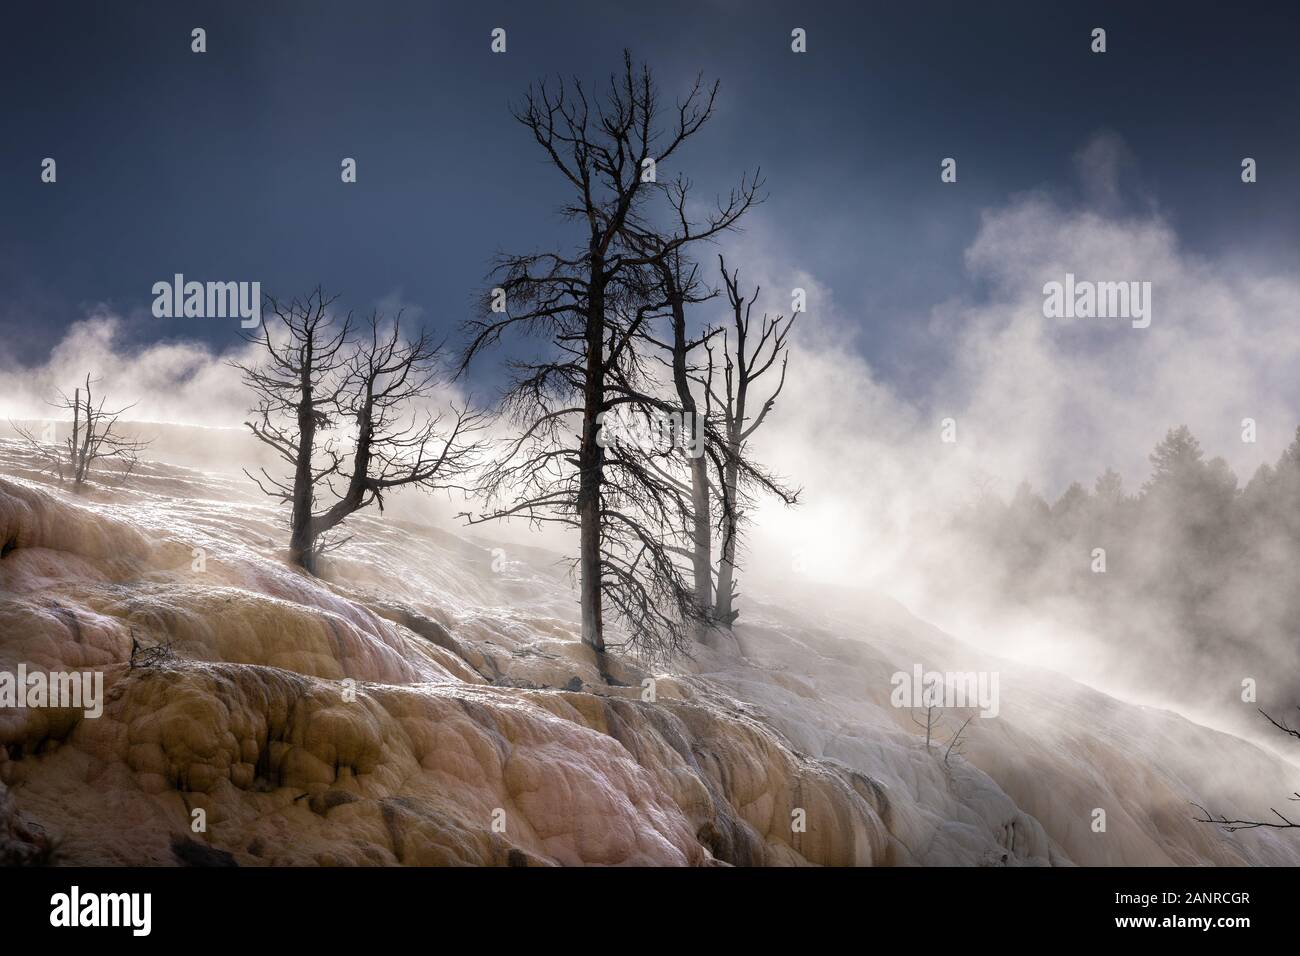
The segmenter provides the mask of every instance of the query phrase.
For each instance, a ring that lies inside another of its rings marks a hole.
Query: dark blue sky
[[[771,198],[754,216],[863,323],[862,348],[885,377],[902,386],[924,372],[927,350],[918,326],[933,304],[968,288],[961,255],[978,228],[980,210],[1040,188],[1067,200],[1077,190],[1073,156],[1098,129],[1118,133],[1132,153],[1133,212],[1157,205],[1190,249],[1256,255],[1292,267],[1300,244],[1300,17],[1295,3],[751,3],[747,2],[307,3],[54,3],[9,5],[0,40],[0,361],[37,362],[87,308],[101,302],[128,317],[133,341],[186,335],[224,345],[236,336],[235,322],[155,319],[148,314],[151,284],[179,272],[198,280],[260,279],[265,290],[291,296],[322,282],[360,310],[395,292],[449,335],[463,318],[495,251],[545,248],[563,231],[554,210],[565,197],[560,181],[506,110],[533,79],[558,72],[595,82],[617,67],[623,46],[651,64],[668,96],[684,90],[697,70],[723,81],[717,118],[679,160],[701,190],[725,189],[743,170],[762,166]],[[1261,183],[1243,191],[1237,165],[1248,154],[1260,162]],[[945,155],[959,158],[959,184],[941,185],[937,165]],[[342,185],[338,165],[345,155],[359,160],[359,184]],[[791,54],[788,35],[795,25],[808,30],[809,54]],[[508,29],[508,54],[489,53],[489,32],[498,25]],[[39,163],[46,155],[58,159],[58,184],[39,183]],[[1109,53],[1088,52],[1093,26],[1108,29]],[[190,53],[190,29],[206,27],[209,53]]]

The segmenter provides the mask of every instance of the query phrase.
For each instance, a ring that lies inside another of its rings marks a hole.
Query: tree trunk
[[[74,482],[74,487],[80,485],[80,472],[77,464],[79,457],[80,411],[81,406],[80,399],[80,388],[75,390],[74,405],[74,427],[70,444],[71,451],[69,468]]]
[[[579,454],[579,485],[577,508],[580,526],[580,547],[579,562],[582,641],[598,652],[604,652],[602,609],[601,516],[601,489],[603,470],[603,449],[599,443],[599,415],[604,409],[604,291],[599,277],[604,266],[598,260],[593,266],[586,336],[586,375],[584,397],[583,431]]]
[[[314,536],[311,531],[310,520],[303,524],[299,524],[296,513],[291,533],[290,546],[290,561],[313,575],[317,574],[317,565],[314,547]]]
[[[702,613],[710,611],[713,605],[711,512],[707,457],[702,454],[691,461],[692,532],[692,561],[695,602]],[[660,267],[672,312],[673,334],[672,365],[674,384],[683,414],[683,429],[695,429],[695,418],[698,413],[687,370],[688,348],[683,291],[670,265],[664,264]]]
[[[713,604],[711,513],[707,458],[702,455],[691,462],[693,525],[692,534],[695,599],[701,610],[708,610]]]
[[[82,437],[82,444],[77,456],[75,486],[79,488],[83,485],[87,477],[91,454],[91,443],[93,435],[92,402],[89,375],[87,381],[84,426]]]
[[[722,495],[724,507],[723,524],[723,545],[718,572],[717,599],[715,607],[715,616],[718,622],[728,627],[732,625],[737,615],[733,607],[734,591],[735,554],[738,531],[737,497],[738,467],[736,461],[740,451],[739,442],[734,440],[724,470]]]
[[[291,521],[290,561],[312,574],[316,574],[315,535],[312,517],[313,506],[312,459],[317,421],[313,402],[312,365],[313,340],[310,335],[304,348],[305,358],[302,364],[299,403],[297,410],[298,442],[295,467]]]
[[[309,498],[306,508],[306,523],[298,538],[306,547],[300,552],[306,557],[301,565],[313,574],[317,574],[317,540],[363,507],[369,486],[368,482],[373,444],[373,395],[368,394],[364,408],[358,417],[358,435],[353,457],[352,475],[344,495],[322,514],[313,514],[315,501]]]

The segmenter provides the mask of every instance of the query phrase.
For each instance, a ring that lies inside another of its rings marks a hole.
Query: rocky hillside
[[[834,612],[757,599],[733,639],[698,648],[691,659],[652,664],[614,653],[599,662],[576,640],[573,592],[557,555],[468,539],[442,530],[363,515],[318,581],[282,564],[280,516],[241,480],[150,462],[122,488],[106,481],[74,496],[42,476],[18,443],[0,442],[0,670],[102,670],[107,694],[102,717],[44,707],[0,710],[0,861],[69,864],[221,864],[762,865],[1300,863],[1300,840],[1264,831],[1228,835],[1193,820],[1192,800],[1231,813],[1258,813],[1296,787],[1297,768],[1250,744],[1167,713],[1131,706],[1055,675],[987,659],[886,601],[867,599]],[[964,757],[926,744],[911,711],[890,706],[890,675],[918,663],[933,669],[997,669],[1001,678],[1000,714],[971,720]],[[1092,828],[1097,807],[1106,810],[1106,832]]]

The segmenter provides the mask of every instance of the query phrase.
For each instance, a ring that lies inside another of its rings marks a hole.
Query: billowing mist
[[[1300,559],[1300,528],[1276,517],[1294,492],[1290,477],[1259,468],[1278,464],[1300,423],[1300,396],[1293,371],[1300,356],[1300,330],[1293,324],[1300,283],[1248,261],[1189,253],[1154,203],[1145,215],[1116,215],[1113,197],[1122,144],[1101,136],[1079,152],[1083,204],[1029,192],[988,211],[964,256],[970,292],[909,317],[928,358],[908,382],[888,381],[867,361],[874,319],[818,281],[819,265],[782,244],[762,217],[725,247],[745,286],[762,285],[760,308],[788,314],[791,289],[805,289],[808,307],[794,325],[788,381],[772,416],[754,438],[757,457],[804,490],[797,508],[764,501],[751,516],[741,593],[825,603],[864,592],[898,599],[919,616],[993,652],[1054,668],[1134,701],[1164,705],[1270,744],[1276,742],[1255,707],[1285,710],[1300,697],[1291,600],[1279,592],[1275,574]],[[120,319],[99,307],[74,324],[43,366],[0,369],[5,419],[40,419],[56,388],[71,389],[90,371],[117,403],[137,403],[127,416],[174,463],[236,473],[276,462],[242,427],[249,400],[231,361],[249,358],[246,345],[224,354],[182,339],[131,350],[120,343]],[[1044,286],[1067,278],[1150,283],[1149,326],[1122,317],[1046,318]],[[1153,487],[1152,454],[1173,428],[1186,425],[1200,449]],[[422,515],[450,527],[467,505],[458,496],[403,496],[391,502],[396,515]],[[565,548],[563,538],[519,525],[476,529],[486,537]],[[490,388],[476,393],[457,383],[441,399],[491,403]],[[699,305],[698,323],[722,321],[724,304]],[[1245,679],[1258,681],[1258,704],[1240,697]],[[207,426],[201,439],[164,423]]]
[[[870,335],[871,317],[852,316],[810,277],[769,272],[768,289],[812,284],[810,315],[802,316],[782,411],[758,439],[762,457],[805,486],[805,499],[796,512],[766,507],[756,520],[749,560],[776,581],[794,574],[898,597],[924,618],[991,649],[1051,666],[1130,698],[1167,706],[1278,743],[1256,706],[1284,713],[1299,699],[1291,610],[1277,574],[1300,559],[1294,520],[1280,520],[1289,476],[1256,471],[1278,464],[1300,424],[1300,402],[1293,372],[1300,354],[1300,332],[1293,324],[1300,283],[1244,261],[1193,255],[1180,248],[1176,229],[1157,213],[1121,219],[1101,212],[1104,201],[1068,208],[1045,195],[1025,195],[987,213],[964,258],[974,294],[915,317],[945,359],[923,385],[919,402],[903,401],[859,356],[855,336]],[[1151,282],[1150,326],[1137,329],[1129,318],[1044,318],[1044,285],[1066,277]],[[1155,470],[1149,455],[1180,425],[1199,441],[1203,461],[1190,463],[1177,492],[1143,494]],[[1110,469],[1122,483],[1116,508],[1098,502],[1094,484]],[[1085,165],[1085,193],[1105,196],[1110,174]],[[1242,680],[1258,681],[1259,703],[1242,699]],[[1104,571],[1094,569],[1096,548],[1106,551]]]

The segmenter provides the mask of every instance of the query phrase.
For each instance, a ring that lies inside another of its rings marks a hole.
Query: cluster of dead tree
[[[480,314],[466,323],[466,341],[448,374],[463,374],[487,351],[515,333],[532,339],[532,358],[512,360],[497,416],[511,433],[487,456],[486,413],[442,405],[436,393],[445,381],[441,347],[424,332],[404,336],[400,318],[342,316],[322,289],[285,303],[267,295],[267,322],[247,336],[256,359],[235,364],[257,398],[247,427],[285,463],[283,473],[248,473],[261,490],[289,507],[289,560],[315,574],[321,555],[345,542],[344,521],[399,488],[458,489],[479,495],[483,508],[463,515],[470,524],[518,517],[538,525],[555,523],[576,531],[582,639],[603,652],[607,617],[619,618],[628,644],[646,655],[666,655],[735,620],[740,539],[757,495],[767,494],[792,505],[798,493],[750,457],[750,439],[772,410],[784,384],[792,316],[753,315],[758,297],[718,255],[715,285],[709,246],[762,200],[759,174],[742,175],[737,185],[698,215],[684,173],[660,184],[656,170],[675,166],[679,152],[711,119],[719,87],[698,81],[673,107],[665,107],[649,71],[625,55],[621,70],[595,98],[579,81],[531,87],[515,116],[556,171],[567,194],[560,210],[582,233],[574,248],[500,257],[491,274],[493,286]],[[79,485],[95,458],[131,459],[140,446],[115,435],[116,413],[91,405],[90,380],[73,400],[74,432],[60,464]],[[629,440],[614,424],[673,425],[697,440],[654,445]],[[701,323],[702,305],[715,299],[725,321]]]
[[[603,652],[607,611],[620,620],[628,643],[643,654],[668,655],[715,626],[730,627],[736,618],[738,543],[755,496],[766,493],[792,504],[798,495],[748,455],[750,437],[768,416],[784,383],[791,318],[752,315],[758,293],[742,291],[739,275],[718,258],[721,291],[705,282],[696,252],[730,229],[760,201],[761,178],[749,175],[698,220],[690,206],[690,182],[683,174],[662,185],[653,171],[669,164],[712,117],[717,89],[698,82],[673,109],[665,109],[649,72],[625,55],[622,70],[595,101],[580,82],[531,88],[515,115],[558,174],[568,194],[561,211],[583,234],[574,248],[500,257],[481,313],[467,324],[457,375],[510,335],[531,337],[533,358],[512,360],[496,417],[513,433],[486,456],[482,414],[462,410],[415,425],[395,423],[434,389],[438,351],[425,337],[402,341],[396,322],[383,334],[378,316],[356,337],[351,320],[335,321],[323,292],[269,310],[279,321],[256,333],[264,363],[239,366],[259,398],[250,430],[286,462],[291,476],[252,475],[264,491],[291,506],[291,560],[312,571],[320,554],[339,543],[333,532],[350,515],[397,487],[460,488],[476,493],[485,506],[462,515],[470,524],[514,518],[576,530],[578,551],[575,561],[584,642]],[[611,432],[614,420],[655,425],[669,419],[701,440],[650,446]],[[729,320],[704,326],[693,313],[699,305],[725,293]],[[341,426],[348,427],[355,441],[350,455],[341,454],[324,435]]]
[[[559,176],[566,193],[561,211],[582,233],[573,248],[500,257],[492,274],[493,292],[468,326],[461,371],[509,335],[529,336],[541,344],[535,358],[513,361],[501,408],[515,433],[479,476],[486,508],[464,515],[470,523],[516,518],[575,529],[579,541],[574,566],[580,592],[582,639],[597,651],[605,649],[606,615],[620,619],[627,642],[644,654],[663,655],[679,650],[710,627],[731,625],[736,617],[736,568],[740,534],[755,496],[766,492],[792,504],[798,494],[749,457],[749,438],[771,411],[783,384],[791,317],[752,317],[757,293],[742,292],[739,276],[719,258],[719,276],[730,310],[729,321],[710,327],[696,321],[695,308],[721,294],[701,275],[703,252],[762,200],[760,175],[742,175],[737,186],[697,215],[685,174],[660,184],[656,170],[673,166],[682,147],[702,130],[713,114],[718,88],[698,81],[684,98],[665,108],[650,72],[625,54],[623,68],[597,96],[578,81],[532,86],[515,115]],[[702,436],[702,442],[649,445],[606,433],[610,415],[622,420],[674,421]]]

